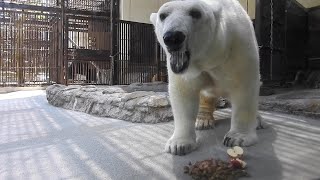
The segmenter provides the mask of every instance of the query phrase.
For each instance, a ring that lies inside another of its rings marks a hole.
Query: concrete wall
[[[239,0],[240,3],[248,13],[251,18],[251,19],[255,19],[255,7],[256,3],[254,2],[257,0]]]
[[[150,23],[149,18],[151,13],[156,12],[157,12],[161,5],[170,0],[121,0],[120,7],[120,17],[123,21],[124,20],[139,22],[146,23]]]
[[[124,20],[131,21],[146,23],[150,23],[149,18],[151,13],[153,12],[157,12],[161,5],[170,0],[121,0],[120,5],[120,19]],[[239,0],[242,5],[247,11],[249,15],[253,20],[255,16],[255,0]]]
[[[295,0],[298,2],[306,8],[312,8],[310,7],[320,6],[320,1],[318,0]]]

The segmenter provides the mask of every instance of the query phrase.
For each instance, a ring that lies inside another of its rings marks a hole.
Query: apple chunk
[[[236,147],[233,147],[234,152],[239,156],[237,157],[242,157],[244,152],[242,148],[238,146],[234,146]]]
[[[235,149],[229,149],[228,148],[227,153],[231,159],[234,159],[238,157],[238,154],[233,150]]]

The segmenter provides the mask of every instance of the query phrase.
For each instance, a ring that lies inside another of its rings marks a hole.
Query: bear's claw
[[[195,149],[196,149],[197,145],[196,142],[197,141],[192,138],[170,138],[166,144],[165,148],[165,152],[170,153],[174,155],[178,155],[180,156],[185,155],[189,153]]]
[[[215,120],[213,118],[211,119],[201,119],[197,118],[195,126],[197,130],[213,129],[214,127]]]
[[[229,131],[225,136],[223,142],[224,145],[229,147],[238,146],[249,146],[255,144],[258,140],[258,138],[255,132],[250,133],[248,134],[240,133],[232,131]]]

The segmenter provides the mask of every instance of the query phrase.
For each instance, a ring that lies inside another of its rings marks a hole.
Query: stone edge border
[[[66,86],[57,84],[47,87],[46,92],[48,103],[54,106],[76,111],[84,112],[96,116],[113,118],[128,121],[142,123],[153,123],[168,122],[173,120],[173,115],[171,109],[169,98],[167,92],[140,91],[126,92],[124,88],[112,86],[104,87],[98,87],[91,85],[82,86],[78,85],[74,85]]]

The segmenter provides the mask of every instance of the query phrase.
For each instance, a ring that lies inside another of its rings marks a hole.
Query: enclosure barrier
[[[46,85],[58,83],[65,84],[99,84],[103,85],[120,84],[128,84],[138,82],[149,82],[157,80],[165,80],[165,59],[163,51],[157,43],[152,25],[119,20],[119,0],[63,0],[28,1],[20,0],[5,0],[0,2],[0,86],[15,86]]]
[[[126,21],[118,21],[117,26],[117,50],[118,54],[115,58],[115,78],[116,84],[129,84],[135,82],[150,82],[153,80],[161,80],[161,75],[165,74],[165,59],[163,55],[163,52],[157,42],[153,27],[152,25],[148,24],[139,23]]]

